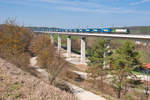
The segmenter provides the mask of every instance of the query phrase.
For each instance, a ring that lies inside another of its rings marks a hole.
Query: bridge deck
[[[120,38],[127,39],[137,39],[146,40],[150,40],[150,35],[140,35],[126,34],[116,34],[104,33],[106,34],[102,33],[75,33],[69,32],[71,33],[67,32],[51,32],[37,31],[33,31],[36,32],[44,33],[55,34],[69,35],[72,36],[78,36],[93,37],[97,37],[112,38],[117,38],[122,39]]]

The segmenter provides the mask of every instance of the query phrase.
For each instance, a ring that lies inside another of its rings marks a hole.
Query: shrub
[[[8,21],[7,24],[4,24],[0,26],[0,57],[1,57],[8,60],[17,65],[20,67],[21,66],[27,66],[29,64],[29,60],[30,56],[29,53],[29,49],[28,49],[33,35],[31,31],[23,27],[21,27],[13,23],[11,22],[13,21]]]
[[[43,49],[47,48],[51,48],[52,50],[53,46],[51,43],[51,42],[50,38],[46,35],[36,35],[38,36],[34,36],[33,41],[32,39],[31,44],[29,48],[30,48],[30,51],[36,55],[40,53]]]

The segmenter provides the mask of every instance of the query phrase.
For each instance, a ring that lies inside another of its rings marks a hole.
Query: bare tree
[[[49,78],[50,84],[54,84],[57,77],[66,71],[67,65],[68,67],[68,62],[67,62],[62,58],[61,58],[59,54],[58,57],[57,55],[54,59],[56,60],[54,61],[53,62],[50,66],[47,66],[47,71],[49,75]]]
[[[61,77],[61,74],[65,71],[67,66],[69,66],[69,64],[65,61],[63,57],[61,57],[59,53],[58,55],[56,51],[58,50],[55,49],[53,44],[51,44],[50,39],[47,35],[38,35],[40,36],[36,36],[33,40],[30,46],[30,49],[32,52],[33,53],[37,56],[38,56],[38,60],[37,58],[39,65],[43,68],[45,68],[48,73],[48,77],[50,84],[54,84],[55,82],[55,81],[60,74]]]

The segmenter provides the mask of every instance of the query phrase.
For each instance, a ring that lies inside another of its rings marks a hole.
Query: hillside
[[[150,26],[130,26],[132,27],[128,27],[130,31],[130,33],[135,34],[144,34],[142,35],[146,34],[149,34],[150,36]]]
[[[0,57],[0,100],[76,100],[76,98],[72,95],[63,91],[59,90],[59,89],[54,87],[50,85],[45,83],[39,79],[31,75],[30,74],[23,71],[12,64],[8,63],[7,61],[3,60]]]

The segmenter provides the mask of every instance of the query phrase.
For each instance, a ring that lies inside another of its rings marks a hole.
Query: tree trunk
[[[121,96],[121,88],[119,88],[118,93],[118,98],[122,97]]]
[[[53,77],[50,82],[51,85],[53,85],[54,80],[55,82],[55,77]]]
[[[103,94],[103,74],[101,77],[101,91]]]
[[[93,83],[92,88],[95,88],[96,80],[95,76],[92,81],[92,85]]]

